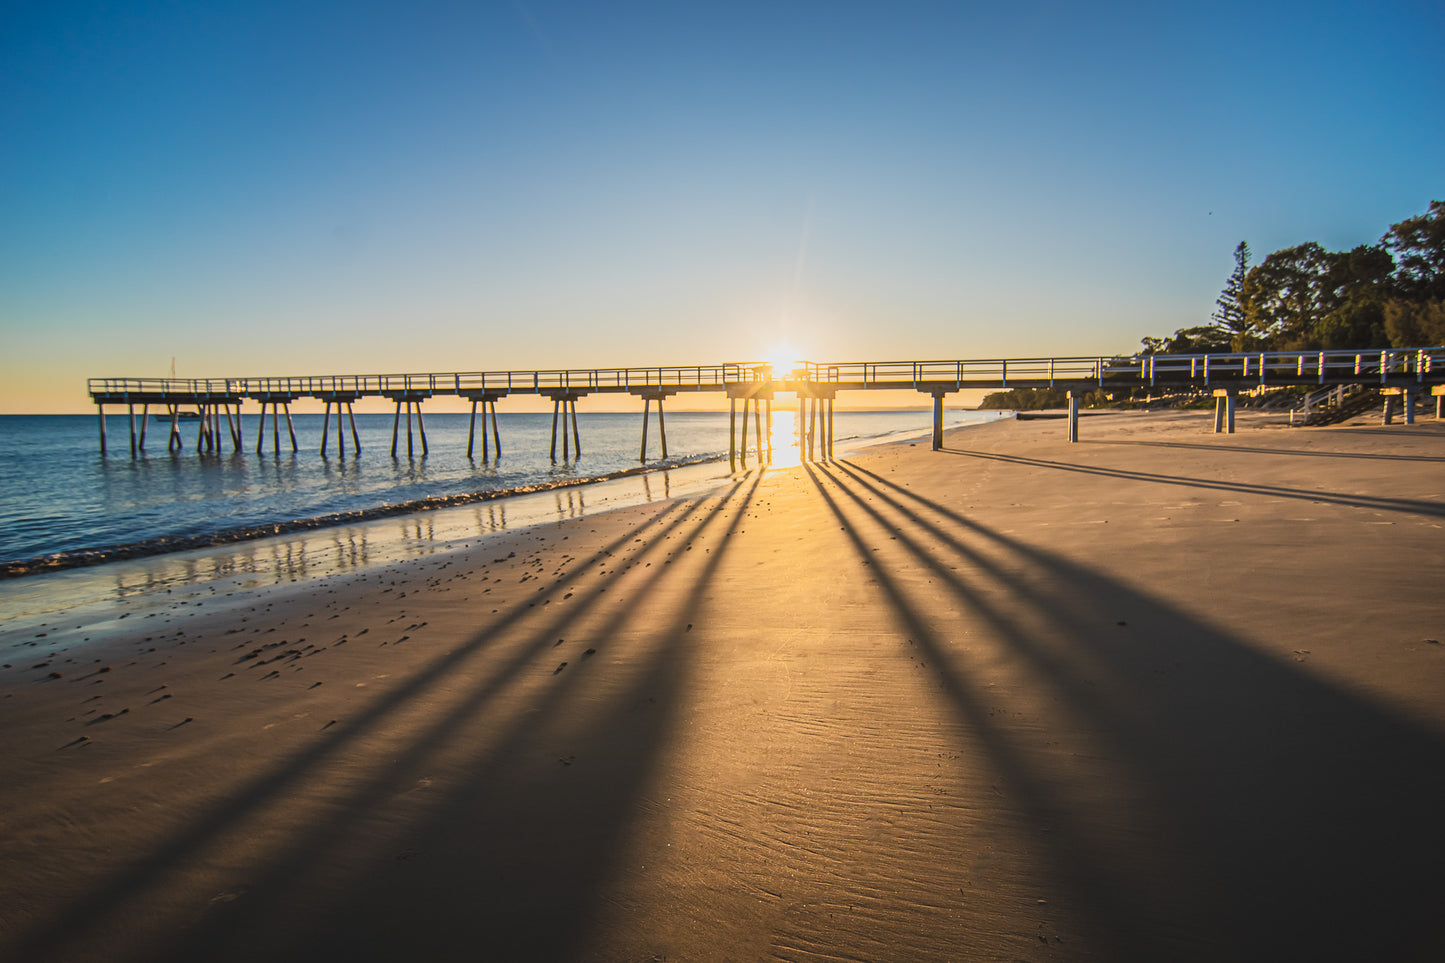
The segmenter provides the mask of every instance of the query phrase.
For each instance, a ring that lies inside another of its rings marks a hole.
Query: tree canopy
[[[1235,249],[1235,268],[1227,280],[1209,324],[1178,329],[1171,338],[1145,337],[1144,353],[1208,353],[1234,351],[1404,347],[1445,344],[1445,201],[1432,201],[1427,212],[1391,226],[1377,245],[1361,245],[1349,251],[1333,252],[1312,241],[1270,253],[1260,264],[1250,267],[1248,245],[1242,241]]]

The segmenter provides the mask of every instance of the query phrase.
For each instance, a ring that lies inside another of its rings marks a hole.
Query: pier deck
[[[424,455],[426,443],[420,403],[435,396],[461,397],[490,412],[497,451],[496,401],[511,395],[536,395],[554,401],[554,458],[557,415],[562,417],[564,458],[568,450],[567,418],[579,453],[575,401],[590,394],[629,394],[645,400],[642,456],[646,458],[646,414],[655,399],[662,430],[662,400],[677,394],[724,393],[731,401],[735,428],[737,402],[742,401],[744,449],[750,405],[756,421],[778,393],[792,393],[798,398],[800,421],[810,423],[809,448],[817,431],[825,457],[831,450],[831,412],[839,391],[913,390],[933,397],[935,447],[941,444],[942,402],[947,395],[967,389],[1056,388],[1070,392],[1070,440],[1076,440],[1079,395],[1092,390],[1148,387],[1210,389],[1219,399],[1218,431],[1232,430],[1234,396],[1261,386],[1323,386],[1363,384],[1406,396],[1407,418],[1412,394],[1425,391],[1440,397],[1445,381],[1445,347],[1429,348],[1200,354],[866,362],[801,362],[785,373],[766,363],[576,369],[181,379],[167,378],[100,377],[88,380],[88,391],[101,414],[101,449],[105,450],[104,406],[125,404],[132,414],[131,452],[144,445],[144,427],[137,439],[133,408],[158,406],[172,411],[170,445],[180,444],[176,416],[181,405],[200,407],[203,417],[197,448],[219,448],[223,412],[236,450],[240,450],[239,414],[244,400],[272,406],[273,445],[279,446],[278,406],[289,417],[289,403],[304,397],[319,400],[336,407],[339,432],[343,407],[349,417],[353,402],[367,396],[393,400],[398,408],[391,453],[395,454],[402,412],[407,416],[407,452],[412,450],[411,418],[416,414]]]

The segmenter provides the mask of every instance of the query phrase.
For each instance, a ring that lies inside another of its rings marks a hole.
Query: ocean
[[[396,458],[390,455],[393,416],[389,413],[356,415],[362,450],[357,456],[348,433],[345,457],[337,451],[334,419],[327,457],[319,455],[323,418],[320,414],[293,415],[299,451],[293,453],[282,421],[282,450],[275,455],[269,424],[262,454],[255,452],[259,414],[242,416],[244,449],[233,453],[227,436],[220,454],[196,451],[197,422],[180,422],[183,450],[167,452],[168,421],[150,420],[144,452],[131,458],[127,415],[107,416],[108,455],[100,455],[96,416],[0,416],[0,563],[11,575],[187,549],[302,528],[320,528],[406,509],[482,498],[491,499],[612,479],[644,469],[692,485],[727,478],[728,416],[726,412],[680,412],[666,414],[669,459],[661,460],[655,413],[649,425],[649,462],[640,464],[641,412],[578,414],[582,454],[554,462],[550,456],[551,413],[499,413],[502,456],[482,461],[481,417],[472,460],[467,458],[468,414],[442,413],[426,416],[428,454],[422,458],[419,438],[413,438],[413,457],[407,457],[404,425]],[[835,417],[835,453],[931,429],[929,411],[838,412]],[[779,406],[773,417],[774,465],[796,464],[795,411]],[[997,418],[997,412],[947,411],[948,426]],[[678,470],[690,464],[712,467],[692,469],[680,480]]]

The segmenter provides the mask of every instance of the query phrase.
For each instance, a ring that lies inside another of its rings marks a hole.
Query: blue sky
[[[0,411],[86,411],[85,376],[166,374],[173,356],[181,376],[372,372],[710,363],[761,358],[785,344],[814,361],[1132,352],[1142,336],[1206,321],[1242,239],[1257,255],[1312,239],[1336,249],[1367,243],[1444,195],[1445,7],[1436,2],[1242,4],[500,2],[9,3],[0,18]]]

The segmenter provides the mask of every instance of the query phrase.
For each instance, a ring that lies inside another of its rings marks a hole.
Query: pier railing
[[[808,382],[855,386],[865,389],[918,387],[954,383],[960,388],[980,384],[1007,386],[1011,381],[1033,383],[1100,381],[1105,374],[1125,370],[1129,359],[1083,358],[1016,358],[1005,359],[829,363],[804,363],[800,372]]]
[[[1419,383],[1445,381],[1445,347],[1428,348],[1079,357],[1054,357],[865,362],[799,362],[790,372],[776,371],[766,363],[576,369],[182,379],[174,378],[91,378],[87,389],[96,403],[217,401],[246,399],[427,396],[438,395],[613,393],[724,391],[740,383],[765,383],[783,392],[804,383],[843,389],[914,389],[932,391],[969,388],[1127,386],[1131,384],[1216,386],[1252,384]]]
[[[958,388],[1060,385],[1143,383],[1193,383],[1203,387],[1224,383],[1291,384],[1377,381],[1383,385],[1396,380],[1440,380],[1445,373],[1445,347],[1428,348],[1156,355],[919,361],[802,363],[797,373],[803,381],[865,389],[910,388],[928,389],[953,384]]]
[[[356,396],[437,395],[539,393],[562,391],[599,392],[628,392],[662,389],[677,391],[725,390],[731,384],[772,380],[772,369],[767,363],[733,363],[704,366],[677,366],[428,373],[286,376],[188,379],[172,378],[89,378],[87,389],[94,399],[145,399],[163,402],[168,399]]]

